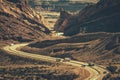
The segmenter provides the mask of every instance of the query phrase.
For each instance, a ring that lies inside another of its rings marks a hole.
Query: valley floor
[[[120,59],[120,34],[108,33],[92,33],[94,34],[79,35],[69,38],[60,39],[56,40],[52,40],[40,41],[30,44],[30,45],[23,48],[21,49],[24,51],[37,54],[53,56],[54,57],[62,57],[60,58],[70,57],[70,58],[75,60],[82,61],[86,62],[91,63],[91,62],[97,64],[97,65],[101,65],[105,66],[105,68],[113,66],[113,67],[117,67],[114,73],[110,74],[110,75],[108,78],[109,79],[110,76],[113,77],[118,77],[119,79]]]
[[[119,46],[120,46],[119,34],[103,33],[97,33],[91,34],[92,33],[89,34],[77,35],[70,38],[58,39],[57,40],[55,39],[39,41],[30,44],[30,45],[23,48],[21,50],[26,52],[44,55],[48,55],[54,57],[58,57],[63,58],[68,57],[72,59],[84,62],[92,63],[91,62],[96,64],[97,65],[101,65],[105,66],[106,69],[110,70],[110,74],[106,76],[103,80],[110,80],[119,79],[120,61],[120,54],[119,50],[120,50]],[[55,63],[46,62],[44,61],[40,61],[14,56],[7,54],[7,52],[1,50],[0,53],[0,79],[7,79],[7,78],[11,80],[16,79],[23,79],[27,80],[32,79],[40,80],[38,79],[48,80],[52,79],[53,80],[66,80],[66,78],[70,80],[75,80],[78,78],[80,79],[78,80],[83,80],[84,76],[84,74],[81,74],[82,69],[77,67]],[[115,70],[113,71],[111,71],[111,69],[113,70],[113,66]],[[7,45],[10,43],[6,43],[5,45]],[[3,45],[5,44],[1,44],[1,46],[5,46]]]
[[[6,52],[2,50],[0,50],[0,79],[3,80],[22,80],[20,79],[25,80],[75,80],[77,79],[82,80],[86,77],[83,75],[87,75],[88,72],[86,70],[86,74],[81,72],[84,71],[81,68],[69,65],[62,64],[60,63],[52,62],[48,62],[44,61],[36,60],[25,58],[23,58],[11,55]]]

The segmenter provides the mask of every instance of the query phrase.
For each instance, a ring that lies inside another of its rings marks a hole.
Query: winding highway
[[[27,58],[38,60],[42,60],[52,62],[56,62],[56,58],[54,57],[47,56],[36,54],[35,54],[24,52],[17,50],[17,48],[20,48],[29,44],[30,43],[25,43],[21,44],[17,44],[9,46],[6,46],[2,48],[9,53],[9,54],[22,57]],[[85,70],[89,71],[90,75],[89,77],[84,80],[102,80],[102,79],[108,72],[105,74],[104,75],[104,71],[107,71],[105,69],[98,65],[92,66],[93,67],[88,66],[88,63],[81,62],[73,60],[68,61],[70,62],[62,62],[65,64],[69,64],[75,66],[82,67],[80,66],[85,65],[87,66],[83,67]]]

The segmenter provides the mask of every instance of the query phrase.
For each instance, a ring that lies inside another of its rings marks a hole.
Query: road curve
[[[9,54],[18,56],[32,59],[38,60],[42,60],[51,62],[55,62],[56,60],[56,58],[54,57],[47,56],[36,54],[29,53],[25,52],[19,51],[16,49],[27,45],[30,43],[24,43],[22,44],[18,44],[10,46],[7,46],[3,47],[3,50],[7,51]],[[100,67],[95,65],[95,66],[92,67],[88,66],[84,67],[84,69],[90,72],[90,76],[84,80],[102,80],[102,78],[108,73],[104,74],[103,75],[104,70],[105,72],[106,70]],[[64,62],[62,63],[69,64],[75,66],[81,67],[81,65],[88,65],[88,63],[81,62],[73,60],[69,61],[71,62]]]

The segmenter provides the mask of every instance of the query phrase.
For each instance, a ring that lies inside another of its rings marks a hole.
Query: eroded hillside
[[[120,45],[120,34],[118,33],[119,34],[105,33],[94,33],[92,34],[93,33],[89,34],[81,35],[74,36],[70,38],[69,38],[54,40],[39,41],[35,43],[30,44],[29,47],[23,48],[23,50],[31,53],[38,53],[43,55],[47,55],[59,57],[65,58],[63,57],[71,57],[73,59],[81,61],[85,61],[90,62],[88,61],[96,62],[98,64],[102,64],[100,63],[105,64],[103,63],[107,64],[112,61],[113,59],[113,61],[118,59],[118,61],[116,63],[118,62],[119,64],[119,59],[120,53],[119,49]],[[97,62],[96,60],[97,58]],[[107,60],[107,63],[106,62]]]
[[[84,74],[81,74],[82,70],[83,72],[82,68],[76,67],[69,65],[67,65],[59,63],[51,62],[47,62],[39,60],[35,60],[31,59],[18,57],[19,56],[10,55],[4,51],[1,51],[0,49],[0,79],[3,80],[35,80],[33,79],[38,80],[67,80],[65,79],[70,80],[75,80],[77,79],[82,80],[88,76],[89,76],[89,72],[87,71],[86,70]],[[85,76],[82,75],[87,75]]]
[[[108,70],[109,70],[110,74],[109,74],[102,80],[119,80],[120,76],[119,77],[120,61],[120,33],[90,33],[86,34],[82,34],[84,35],[79,34],[70,38],[56,40],[52,40],[40,41],[30,44],[30,45],[23,48],[21,49],[26,52],[38,54],[50,56],[55,57],[65,58],[68,57],[74,60],[90,63],[95,63],[95,65],[101,65]]]
[[[11,40],[9,39],[20,41],[27,41],[39,38],[42,38],[46,36],[47,33],[48,35],[50,31],[47,29],[43,23],[43,21],[44,21],[42,16],[38,14],[27,5],[27,0],[1,0],[0,3],[0,40]]]
[[[78,33],[84,30],[87,32],[98,32],[102,31],[107,32],[119,32],[120,30],[119,26],[120,26],[119,22],[120,20],[120,9],[119,11],[120,5],[120,1],[116,0],[100,0],[97,4],[93,5],[89,5],[82,10],[77,14],[73,16],[69,17],[63,18],[60,17],[60,18],[56,24],[59,24],[56,26],[55,24],[55,29],[56,27],[58,31],[63,31],[65,35],[73,35]],[[65,15],[60,15],[63,16]]]

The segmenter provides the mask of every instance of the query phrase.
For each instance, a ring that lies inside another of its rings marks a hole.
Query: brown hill
[[[56,57],[62,57],[60,58],[71,57],[69,58],[74,59],[79,61],[92,62],[98,64],[105,65],[103,66],[108,66],[109,63],[117,65],[120,65],[120,33],[112,34],[114,33],[88,33],[90,34],[85,34],[83,35],[79,34],[75,36],[69,38],[56,40],[52,40],[40,41],[30,44],[30,45],[23,48],[22,49],[22,50],[30,53],[34,53],[44,55]]]
[[[0,40],[11,40],[9,39],[20,41],[32,40],[37,38],[46,37],[44,36],[50,32],[46,27],[45,27],[43,23],[43,19],[41,15],[35,13],[35,11],[34,11],[30,8],[29,7],[27,4],[27,0],[0,0]]]
[[[77,14],[73,16],[65,18],[66,19],[62,20],[62,24],[61,22],[57,29],[59,32],[59,28],[60,30],[62,26],[63,27],[64,24],[64,28],[62,28],[65,35],[73,35],[79,33],[80,31],[85,29],[88,32],[97,32],[101,31],[110,32],[119,32],[120,30],[119,26],[120,26],[119,22],[120,20],[120,9],[119,11],[120,5],[120,1],[116,0],[100,0],[97,4],[93,5],[90,5],[85,8],[82,10]],[[60,20],[59,22],[56,24],[59,24]]]

